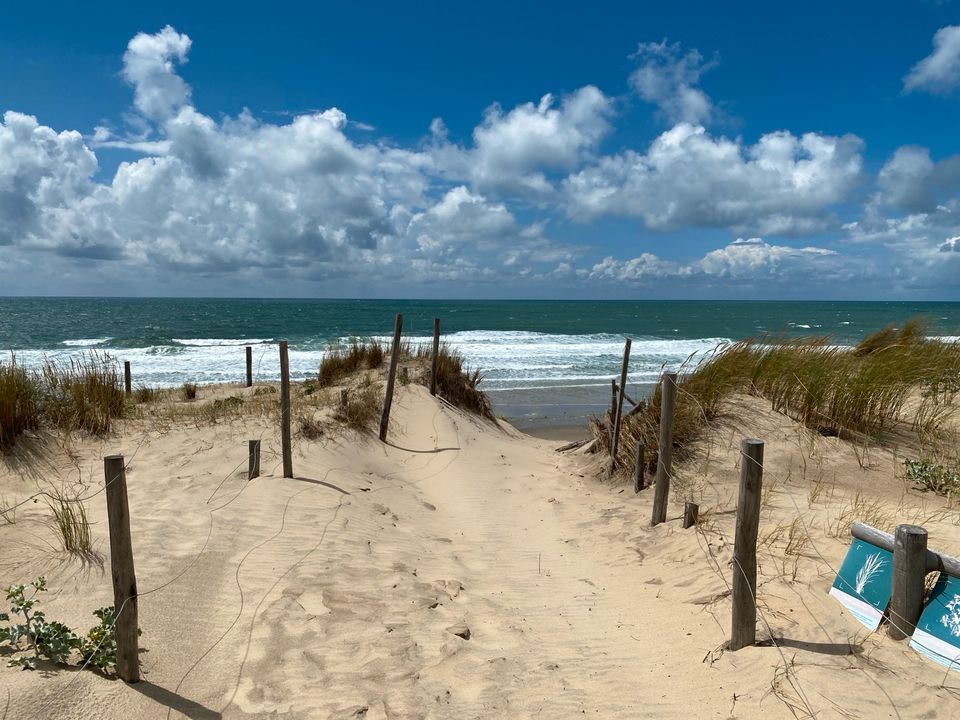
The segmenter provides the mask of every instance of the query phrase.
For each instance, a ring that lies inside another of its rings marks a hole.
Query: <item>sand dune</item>
[[[0,718],[466,718],[809,717],[960,718],[960,682],[883,633],[867,634],[826,594],[849,538],[835,530],[861,487],[892,517],[925,518],[933,548],[960,555],[956,511],[904,487],[894,471],[899,460],[892,451],[872,450],[866,464],[846,442],[810,436],[757,400],[743,398],[732,420],[716,425],[695,456],[679,466],[667,524],[649,528],[651,490],[636,496],[621,482],[602,479],[603,459],[581,454],[557,454],[553,444],[467,416],[409,385],[396,397],[389,446],[351,433],[295,445],[295,479],[280,478],[277,432],[266,419],[244,419],[207,427],[129,428],[116,438],[78,443],[70,453],[40,455],[29,466],[10,458],[0,474],[0,492],[9,504],[48,483],[81,481],[95,493],[104,453],[125,453],[140,603],[143,682],[131,686],[93,673],[45,666],[33,673],[0,666]],[[112,601],[109,566],[84,565],[50,549],[45,505],[31,502],[18,511],[15,524],[0,523],[0,584],[23,582],[46,572],[52,592],[44,604],[49,615],[81,629],[92,625],[91,610]],[[777,643],[724,653],[729,631],[730,562],[739,439],[749,434],[767,441],[760,580],[761,638],[776,637]],[[102,493],[86,501],[101,553],[109,553]],[[263,477],[246,480],[246,439],[263,437]],[[703,522],[699,529],[681,530],[677,519],[684,496],[700,500]],[[788,548],[791,533],[807,538]]]

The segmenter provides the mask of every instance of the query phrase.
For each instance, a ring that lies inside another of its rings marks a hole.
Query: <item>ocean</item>
[[[164,387],[190,382],[205,383],[241,382],[245,372],[244,345],[254,345],[254,372],[260,382],[279,379],[277,340],[289,341],[291,376],[298,381],[314,375],[327,347],[354,337],[390,339],[396,312],[404,313],[404,338],[414,343],[430,343],[433,317],[441,318],[443,340],[462,351],[471,366],[483,372],[481,387],[491,395],[496,411],[521,427],[580,424],[609,403],[610,379],[619,374],[625,336],[633,339],[629,376],[630,394],[645,395],[663,369],[675,369],[692,357],[694,363],[728,341],[771,334],[830,336],[836,344],[849,344],[886,325],[919,316],[925,319],[930,336],[960,337],[960,303],[895,302],[607,301],[498,301],[109,298],[0,298],[0,350],[15,352],[18,363],[37,367],[45,357],[65,359],[94,349],[131,362],[135,384]]]

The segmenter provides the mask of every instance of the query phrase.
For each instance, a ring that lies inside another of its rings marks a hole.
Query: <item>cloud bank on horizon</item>
[[[347,114],[336,108],[297,116],[285,123],[269,123],[247,111],[216,119],[199,111],[179,68],[189,61],[192,39],[168,25],[155,34],[139,33],[128,42],[121,74],[132,90],[132,107],[120,130],[99,126],[87,133],[50,128],[32,115],[7,109],[0,124],[0,272],[21,278],[37,268],[62,277],[64,293],[97,291],[91,271],[135,279],[131,288],[208,290],[214,294],[284,294],[290,290],[363,296],[383,288],[413,296],[441,287],[452,293],[554,294],[575,282],[589,293],[685,293],[778,295],[788,286],[812,297],[846,287],[881,287],[886,292],[944,294],[955,300],[960,268],[960,155],[935,161],[924,146],[900,146],[875,174],[865,170],[863,138],[771,130],[752,143],[711,130],[724,111],[700,86],[705,72],[719,72],[720,60],[668,41],[639,44],[624,98],[590,85],[508,108],[490,104],[467,143],[453,142],[439,116],[413,147],[353,132]],[[949,94],[960,87],[960,25],[937,30],[931,55],[919,61],[902,80],[905,93]],[[634,97],[648,104],[665,128],[645,146],[606,149],[624,104]],[[643,250],[645,234],[679,232],[716,232],[728,239],[701,256],[670,260]],[[637,240],[608,256],[590,241],[598,222],[616,219],[636,224]],[[108,180],[98,178],[98,149],[135,152]],[[282,283],[236,291],[236,283],[254,278]],[[575,227],[577,242],[556,240],[558,228]]]

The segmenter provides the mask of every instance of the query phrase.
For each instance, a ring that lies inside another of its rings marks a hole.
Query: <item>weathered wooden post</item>
[[[283,477],[288,478],[293,478],[291,438],[291,426],[289,372],[288,345],[287,341],[280,341],[279,346],[281,379],[280,400]]]
[[[636,463],[634,475],[634,492],[637,493],[644,488],[645,458],[645,447],[643,441],[638,441],[636,453]]]
[[[926,571],[927,539],[927,530],[916,525],[902,524],[896,528],[893,552],[893,572],[888,635],[895,640],[901,640],[912,635],[921,614]]]
[[[615,469],[619,442],[622,413],[628,369],[632,340],[628,337],[625,341],[619,388],[614,417],[613,422],[613,432],[611,440],[611,452],[610,469],[611,475]]]
[[[248,440],[248,481],[260,476],[260,452],[261,440]]]
[[[111,571],[114,596],[115,621],[114,632],[117,649],[117,674],[128,683],[139,682],[138,633],[138,596],[132,549],[124,462],[123,455],[104,456],[104,470],[111,557]]]
[[[124,374],[125,394],[129,396],[132,392],[132,384],[131,365],[130,361],[124,361]]]
[[[389,418],[394,388],[396,371],[400,352],[400,342],[402,329],[403,315],[398,313],[395,322],[395,329],[384,402],[380,426],[379,436],[381,441],[385,442],[386,440],[389,422]]]
[[[666,520],[666,516],[672,466],[673,429],[677,384],[677,372],[665,372],[662,377],[661,387],[660,427],[654,500],[653,504],[651,525],[658,525]]]
[[[430,394],[435,397],[437,390],[437,378],[438,362],[440,342],[440,318],[434,318],[433,333],[433,347],[431,369]]]
[[[756,550],[761,498],[764,442],[754,439],[744,439],[741,444],[741,457],[740,482],[737,508],[733,568],[732,597],[732,625],[729,649],[733,651],[755,644],[757,608],[756,603]]]
[[[611,433],[614,425],[614,416],[616,411],[617,393],[617,389],[616,378],[611,378],[611,399],[610,408],[608,412],[608,415],[610,423]],[[611,441],[612,443],[612,436]]]
[[[245,349],[246,361],[246,387],[252,387],[253,381],[253,370],[252,347],[247,345]]]
[[[685,502],[683,520],[683,528],[686,529],[696,525],[698,522],[699,507],[697,503],[689,502]]]

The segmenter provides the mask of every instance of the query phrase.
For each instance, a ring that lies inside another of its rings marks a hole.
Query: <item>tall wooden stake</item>
[[[893,556],[892,596],[890,606],[890,622],[888,628],[888,635],[895,640],[901,640],[912,635],[921,614],[926,571],[927,531],[923,528],[915,525],[901,524],[896,527]]]
[[[754,439],[744,439],[741,444],[741,458],[740,481],[736,520],[732,591],[732,622],[729,648],[732,652],[756,643],[756,577],[757,573],[756,550],[761,498],[764,442]]]
[[[672,467],[673,430],[677,384],[677,372],[665,372],[662,377],[661,392],[660,426],[655,492],[651,524],[656,525],[665,522],[668,502]]]
[[[114,632],[117,648],[117,674],[128,683],[139,682],[138,631],[138,596],[132,549],[124,463],[123,455],[104,456],[104,472],[111,556],[111,571],[114,596],[115,621]]]
[[[608,415],[610,423],[611,433],[614,426],[614,416],[616,411],[617,395],[617,389],[616,378],[611,378],[611,401]],[[612,435],[611,437],[611,445],[612,443]]]
[[[124,361],[124,376],[125,394],[129,396],[132,392],[132,383],[131,366],[130,361]]]
[[[437,391],[437,375],[440,339],[440,318],[434,318],[433,333],[433,348],[431,368],[430,395],[435,396]]]
[[[252,347],[247,345],[245,350],[246,360],[246,387],[252,387],[253,381],[253,370]]]
[[[626,338],[623,357],[619,388],[613,423],[613,434],[611,440],[611,452],[610,471],[611,473],[615,470],[619,441],[623,403],[624,403],[625,387],[627,378],[630,352],[632,342],[631,338]]]
[[[385,442],[387,435],[394,388],[396,371],[398,363],[400,351],[400,342],[402,329],[403,315],[398,313],[395,322],[395,329],[390,363],[389,367],[383,408],[380,426],[379,436],[381,441]]]
[[[261,440],[248,440],[248,481],[260,476],[260,458]]]
[[[291,435],[291,423],[288,348],[288,341],[280,341],[279,346],[281,378],[280,399],[283,478],[293,478]]]

